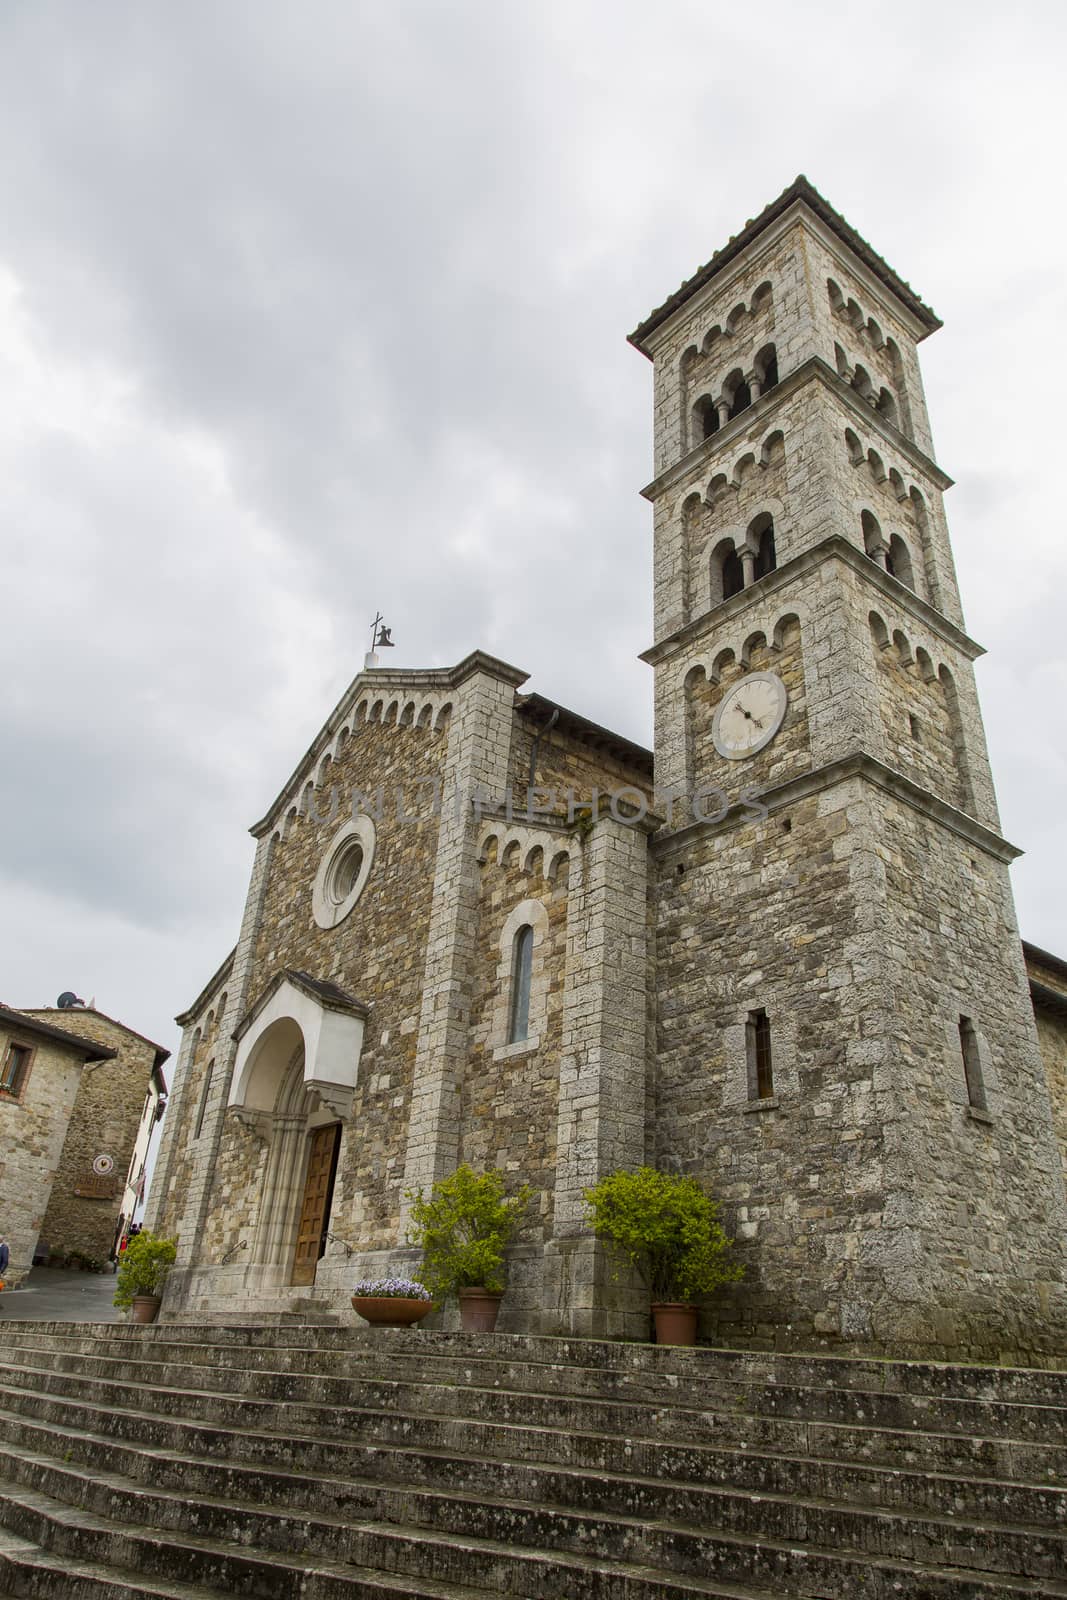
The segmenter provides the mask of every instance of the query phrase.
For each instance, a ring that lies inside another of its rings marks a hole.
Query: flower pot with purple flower
[[[433,1297],[423,1284],[402,1277],[360,1281],[354,1286],[351,1298],[354,1309],[367,1322],[375,1326],[392,1327],[406,1327],[414,1325],[435,1309]]]

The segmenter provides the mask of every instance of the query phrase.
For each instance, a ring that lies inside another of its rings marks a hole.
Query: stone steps
[[[914,1467],[921,1458],[928,1470],[1047,1483],[1062,1482],[1067,1453],[1063,1413],[1055,1408],[962,1401],[964,1419],[947,1398],[906,1410],[895,1428],[866,1417],[875,1408],[862,1392],[848,1391],[854,1412],[843,1421],[760,1414],[759,1404],[778,1409],[780,1395],[749,1394],[745,1409],[734,1395],[727,1409],[712,1407],[699,1411],[677,1404],[572,1399],[567,1402],[568,1431],[605,1438],[622,1436],[695,1445],[719,1444],[790,1455],[852,1459],[899,1468]],[[464,1387],[454,1376],[446,1383],[327,1377],[262,1370],[223,1373],[229,1387],[214,1390],[201,1387],[211,1368],[145,1364],[40,1352],[33,1366],[8,1364],[7,1389],[70,1395],[117,1410],[138,1407],[143,1390],[152,1387],[156,1411],[209,1422],[242,1416],[242,1426],[277,1431],[352,1433],[370,1421],[416,1416],[436,1425],[455,1421],[527,1429],[541,1436],[555,1429],[562,1397],[498,1388]],[[825,1391],[814,1391],[811,1409],[826,1410]],[[788,1403],[792,1413],[803,1409],[795,1395]],[[830,1408],[848,1411],[841,1396]],[[1060,1442],[1046,1445],[1042,1433]]]
[[[1015,1433],[1031,1412],[1039,1438],[1046,1434],[1049,1412],[1067,1408],[1067,1393],[1059,1400],[1029,1398],[1017,1390],[1010,1396],[944,1395],[811,1382],[760,1379],[701,1373],[697,1388],[702,1405],[737,1411],[750,1409],[757,1398],[761,1414],[840,1422],[855,1418],[866,1425],[922,1427],[927,1431],[971,1431],[977,1418]],[[389,1382],[419,1385],[462,1384],[467,1387],[612,1402],[677,1403],[680,1378],[675,1372],[644,1373],[450,1356],[428,1357],[426,1352],[387,1349]],[[100,1340],[94,1353],[52,1345],[47,1360],[57,1369],[188,1386],[199,1383],[201,1369],[228,1373],[236,1385],[250,1394],[265,1373],[303,1378],[307,1351],[302,1347],[275,1348],[268,1363],[250,1362],[247,1350],[182,1342],[174,1338],[147,1351],[120,1340]],[[357,1376],[380,1377],[383,1349],[379,1346],[316,1354],[315,1382],[327,1379],[350,1385]],[[17,1354],[15,1341],[0,1339],[0,1348]],[[31,1362],[42,1357],[31,1349],[25,1358]],[[1003,1423],[991,1407],[1002,1407]]]
[[[6,1324],[0,1332],[0,1526],[32,1541],[30,1550],[0,1550],[14,1593],[127,1596],[134,1571],[161,1585],[144,1593],[286,1595],[528,1596],[533,1600],[673,1600],[682,1595],[867,1597],[871,1600],[981,1600],[1018,1594],[1067,1597],[1067,1374],[653,1349],[573,1341],[282,1327],[269,1329]],[[81,1566],[71,1579],[59,1577],[60,1556]]]
[[[522,1384],[535,1369],[542,1373],[541,1389],[550,1373],[559,1373],[567,1391],[588,1372],[616,1377],[641,1386],[684,1377],[691,1384],[696,1373],[702,1385],[710,1380],[916,1395],[929,1398],[940,1393],[966,1398],[1067,1407],[1067,1371],[790,1355],[698,1348],[694,1350],[633,1344],[499,1335],[481,1344],[467,1335],[406,1330],[373,1330],[365,1325],[252,1329],[236,1325],[186,1326],[172,1322],[150,1325],[11,1322],[0,1326],[0,1349],[22,1342],[39,1349],[45,1334],[49,1348],[104,1354],[125,1350],[144,1362],[166,1359],[168,1350],[181,1349],[190,1363],[198,1358],[215,1369],[230,1356],[238,1365],[254,1366],[258,1352],[269,1353],[269,1366],[276,1371],[314,1351],[316,1370],[331,1371],[330,1362],[339,1356],[350,1370],[387,1352],[390,1366],[412,1357],[422,1371],[475,1370],[479,1363],[495,1373],[511,1373]]]
[[[326,1477],[339,1472],[389,1483],[449,1484],[468,1493],[485,1493],[508,1483],[537,1501],[574,1505],[592,1491],[602,1504],[625,1512],[632,1484],[641,1484],[647,1501],[659,1486],[729,1487],[757,1495],[809,1497],[829,1504],[848,1503],[894,1511],[952,1518],[964,1502],[972,1518],[1062,1530],[1067,1496],[1062,1488],[996,1478],[961,1477],[801,1456],[777,1455],[712,1446],[684,1449],[652,1440],[614,1439],[545,1430],[493,1429],[469,1430],[451,1445],[412,1445],[409,1426],[401,1438],[362,1442],[191,1424],[125,1406],[113,1409],[16,1390],[7,1393],[0,1417],[5,1439],[32,1446],[36,1429],[62,1427],[68,1437],[105,1443],[115,1453],[123,1444],[148,1444],[156,1472],[168,1457],[230,1463],[262,1472],[304,1472]]]
[[[704,1528],[804,1542],[816,1534],[839,1549],[880,1553],[905,1539],[913,1559],[968,1564],[980,1548],[988,1570],[1050,1577],[1067,1570],[1067,1544],[1062,1524],[1063,1496],[1059,1497],[1059,1529],[1052,1513],[1053,1492],[1045,1492],[1047,1522],[1010,1525],[993,1484],[983,1507],[968,1506],[968,1516],[917,1514],[912,1507],[848,1507],[814,1494],[810,1487],[785,1495],[711,1485],[599,1474],[547,1472],[503,1462],[465,1463],[457,1475],[446,1457],[436,1462],[442,1482],[411,1481],[397,1468],[360,1477],[300,1473],[139,1449],[78,1430],[9,1420],[0,1449],[0,1473],[17,1479],[22,1459],[46,1462],[58,1456],[92,1471],[94,1481],[114,1476],[183,1498],[186,1507],[234,1498],[281,1512],[332,1518],[339,1507],[384,1517],[386,1521],[456,1533],[483,1533],[488,1500],[496,1513],[506,1506],[513,1534],[524,1542],[546,1540],[555,1550],[610,1549],[634,1543],[633,1525],[654,1524],[666,1530],[677,1558],[689,1539],[688,1561],[699,1567],[703,1553],[689,1531]],[[995,1540],[988,1539],[981,1509],[1000,1511]],[[649,1565],[670,1566],[660,1544],[641,1558]],[[322,1529],[314,1548],[324,1547]],[[538,1524],[548,1517],[549,1531]]]
[[[13,1511],[23,1530],[31,1526],[43,1545],[154,1574],[178,1570],[192,1582],[208,1581],[221,1593],[275,1598],[378,1592],[362,1576],[352,1585],[351,1568],[403,1577],[410,1595],[425,1595],[427,1582],[453,1585],[444,1593],[471,1592],[464,1579],[477,1572],[481,1595],[536,1595],[541,1600],[676,1600],[683,1595],[719,1595],[864,1596],[874,1600],[987,1600],[1008,1596],[1064,1596],[1067,1585],[1033,1577],[997,1576],[967,1567],[937,1566],[899,1557],[892,1561],[763,1538],[756,1544],[724,1536],[628,1524],[622,1533],[623,1554],[590,1542],[595,1558],[542,1542],[551,1531],[551,1515],[529,1511],[528,1520],[540,1523],[541,1542],[517,1544],[518,1530],[506,1525],[507,1513],[518,1510],[504,1502],[480,1509],[505,1538],[370,1519],[317,1519],[267,1511],[243,1501],[184,1500],[149,1491],[119,1475],[93,1476],[89,1505],[73,1506],[68,1494],[85,1480],[51,1462],[25,1457],[16,1480],[0,1479],[0,1522],[8,1525]],[[643,1548],[676,1561],[689,1556],[699,1540],[702,1571],[641,1560]],[[744,1566],[746,1583],[733,1571]]]

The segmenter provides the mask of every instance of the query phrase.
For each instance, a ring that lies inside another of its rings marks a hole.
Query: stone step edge
[[[362,1371],[350,1373],[318,1373],[312,1368],[297,1370],[237,1363],[184,1362],[170,1357],[153,1359],[122,1353],[74,1350],[45,1350],[35,1344],[27,1344],[17,1348],[16,1354],[37,1353],[47,1363],[38,1370],[64,1370],[47,1364],[50,1356],[144,1367],[146,1379],[156,1367],[181,1366],[197,1372],[213,1373],[227,1371],[285,1378],[309,1378],[318,1376],[335,1381],[343,1381],[350,1376],[356,1382]],[[1018,1400],[996,1396],[992,1397],[942,1392],[931,1394],[904,1389],[866,1388],[849,1388],[834,1391],[862,1403],[894,1399],[923,1406],[959,1403],[976,1406],[1000,1406],[1020,1413],[1034,1411],[1067,1418],[1067,1396],[1063,1404],[1031,1399]],[[824,1396],[832,1386],[814,1383],[783,1383],[773,1379],[761,1380],[727,1376],[712,1380],[719,1386],[740,1391],[742,1398],[755,1389],[765,1394]],[[504,1388],[493,1384],[491,1392],[554,1400],[562,1398],[598,1401],[607,1404],[657,1404],[660,1400],[644,1399],[627,1394],[577,1393],[570,1389]],[[549,1363],[496,1362],[492,1357],[478,1353],[470,1358],[458,1355],[440,1356],[435,1359],[459,1362],[555,1368]],[[605,1378],[632,1376],[624,1371],[593,1366],[579,1367],[567,1362],[565,1371]],[[439,1387],[438,1377],[425,1371],[395,1380],[382,1377],[382,1381],[403,1381],[419,1387]],[[204,1345],[198,1342],[166,1348],[227,1351],[229,1347]],[[666,1386],[673,1392],[678,1375],[671,1373],[651,1373],[646,1376],[667,1380]],[[399,1356],[422,1362],[421,1353],[405,1349]],[[487,1391],[487,1383],[477,1383],[467,1387]],[[0,1371],[3,1367],[3,1341],[0,1337]],[[326,1352],[331,1355],[343,1356],[346,1352]],[[126,1341],[99,1341],[124,1345]],[[292,1346],[293,1351],[302,1351],[304,1347]],[[764,1412],[745,1413],[762,1416]]]
[[[598,1350],[616,1356],[621,1352],[642,1352],[653,1362],[680,1360],[697,1364],[718,1358],[784,1365],[821,1363],[842,1372],[866,1366],[873,1373],[900,1370],[937,1373],[954,1372],[971,1375],[975,1380],[1016,1373],[1041,1378],[1059,1378],[1067,1390],[1067,1360],[1052,1368],[994,1363],[892,1360],[827,1352],[765,1351],[729,1346],[700,1345],[685,1349],[633,1340],[602,1340],[515,1333],[471,1334],[441,1330],[395,1330],[384,1337],[381,1330],[366,1329],[357,1324],[304,1324],[301,1332],[354,1335],[358,1342],[387,1347],[384,1340],[398,1334],[406,1340],[421,1341],[411,1347],[423,1356],[461,1356],[480,1341],[491,1340],[494,1349],[481,1351],[486,1357],[510,1350],[527,1365],[574,1365],[567,1352]],[[144,1327],[123,1323],[77,1323],[27,1320],[0,1323],[0,1339],[3,1327],[37,1330],[48,1335],[77,1337],[70,1330],[83,1330],[82,1336],[124,1341],[153,1343],[165,1339],[170,1329],[237,1332],[246,1330],[215,1322],[195,1323],[160,1322]],[[247,1332],[282,1333],[293,1329],[251,1326]],[[577,1363],[603,1370],[615,1364],[602,1360]],[[311,1345],[311,1339],[291,1343],[287,1348],[302,1349]],[[884,1385],[875,1392],[912,1394],[917,1391],[885,1389]],[[432,1350],[432,1344],[447,1341],[451,1348]],[[249,1349],[257,1347],[252,1340],[244,1342]],[[188,1340],[198,1344],[210,1341]]]
[[[854,1429],[875,1433],[906,1433],[913,1438],[969,1438],[1003,1446],[1044,1444],[1046,1440],[996,1432],[919,1426],[919,1422],[907,1429],[858,1419],[837,1419],[797,1412],[757,1411],[724,1403],[700,1408],[690,1405],[668,1405],[663,1399],[643,1399],[637,1396],[566,1395],[529,1390],[516,1390],[472,1384],[462,1386],[467,1393],[515,1401],[527,1400],[555,1404],[565,1401],[608,1408],[657,1411],[693,1417],[722,1416],[737,1420],[743,1417],[757,1422]],[[131,1388],[142,1394],[146,1388],[167,1395],[197,1394],[200,1398],[237,1403],[281,1404],[267,1395],[167,1384],[147,1384],[135,1377],[120,1378],[63,1369],[49,1364],[26,1366],[9,1363],[0,1365],[0,1374],[7,1372]],[[393,1410],[380,1414],[373,1406],[355,1405],[345,1401],[326,1402],[287,1398],[285,1405],[361,1410],[378,1414],[409,1415],[416,1421],[421,1415],[446,1421],[448,1413]],[[959,1404],[995,1405],[1023,1414],[1048,1412],[1051,1417],[1060,1418],[1061,1408],[1001,1401],[985,1402],[958,1397]],[[382,1376],[367,1381],[430,1392],[443,1387],[455,1389],[457,1385],[441,1385],[427,1379],[394,1379]],[[249,1368],[258,1377],[311,1382],[316,1375]],[[883,1398],[880,1391],[847,1391],[851,1395]],[[330,1376],[322,1381],[344,1383],[346,1378]],[[779,1386],[774,1386],[775,1393],[797,1393]],[[111,1357],[88,1357],[89,1360],[112,1361]],[[119,1363],[115,1357],[116,1365],[137,1366],[137,1362]],[[811,1388],[810,1393],[822,1395],[825,1390]],[[954,1397],[944,1403],[958,1403]]]
[[[54,1574],[59,1582],[69,1578],[85,1583],[95,1583],[101,1587],[101,1600],[109,1600],[112,1595],[128,1596],[130,1600],[139,1600],[142,1596],[157,1597],[161,1600],[218,1600],[219,1591],[173,1581],[160,1580],[127,1570],[78,1560],[64,1553],[58,1562],[48,1550],[27,1540],[17,1540],[0,1527],[0,1580],[6,1570],[16,1572],[23,1569]]]
[[[87,1479],[135,1502],[207,1507],[236,1517],[250,1513],[360,1534],[395,1527],[438,1541],[458,1539],[496,1544],[479,1535],[456,1535],[429,1522],[385,1523],[366,1517],[337,1517],[282,1504],[276,1508],[204,1492],[182,1495],[178,1490],[159,1490],[117,1471],[79,1470],[72,1464],[0,1441],[0,1462],[17,1458],[76,1483]],[[832,1502],[741,1491],[732,1496],[737,1500],[832,1512],[874,1525],[900,1523],[937,1530],[947,1528],[1021,1538],[1035,1537],[1050,1543],[1058,1538],[1067,1553],[1067,1531],[998,1523],[993,1530],[960,1517],[906,1515],[898,1518],[890,1511],[844,1509]],[[802,1553],[820,1561],[844,1559],[932,1573],[948,1578],[963,1570],[990,1583],[1013,1575],[995,1567],[934,1566],[900,1554],[887,1555],[853,1544],[830,1547],[805,1540]],[[712,1537],[738,1551],[759,1547],[796,1553],[797,1541],[717,1528],[709,1530],[692,1523],[657,1517],[654,1525],[663,1532],[698,1539]],[[547,1505],[541,1508],[554,1517],[622,1529],[648,1529],[648,1519],[641,1516]],[[415,1502],[444,1502],[462,1506],[471,1503],[470,1494],[412,1486],[377,1485],[373,1480],[350,1479],[363,1488],[407,1495]],[[507,1497],[482,1498],[481,1503],[504,1512],[527,1512],[530,1503]],[[573,1551],[554,1549],[552,1555],[568,1561]],[[619,1570],[633,1570],[633,1563],[613,1562]],[[531,1547],[510,1545],[506,1548],[528,1553]]]
[[[244,1561],[296,1573],[330,1573],[346,1578],[379,1571],[347,1562],[339,1563],[315,1558],[313,1569],[272,1549],[249,1544],[231,1547],[183,1532],[179,1537],[171,1530],[126,1523],[120,1524],[0,1477],[0,1503],[31,1511],[51,1522],[106,1535],[121,1534],[133,1543],[176,1550],[188,1549],[215,1559],[240,1563]],[[502,1541],[447,1535],[449,1547],[466,1551],[472,1558],[491,1556],[522,1559],[533,1569],[565,1565],[598,1575],[649,1576],[683,1600],[691,1596],[707,1596],[709,1600],[783,1600],[779,1593],[741,1583],[724,1585],[686,1574],[663,1573],[577,1554],[521,1549]],[[383,1575],[403,1580],[405,1596],[421,1600],[412,1585],[422,1586],[431,1597],[437,1588],[443,1600],[501,1600],[497,1590],[441,1584],[437,1579],[399,1573]],[[368,1530],[394,1541],[431,1545],[441,1542],[424,1529],[367,1523]],[[1032,1598],[1034,1588],[1021,1589],[1009,1576],[1006,1588]],[[1067,1585],[1047,1591],[1054,1596],[1067,1595]],[[232,1594],[228,1588],[217,1594]]]
[[[704,1414],[711,1409],[760,1420],[787,1420],[791,1413],[733,1404],[729,1396],[722,1397],[714,1408],[672,1403],[672,1396],[645,1397],[627,1394],[572,1393],[565,1390],[516,1389],[480,1382],[461,1385],[470,1392],[545,1402],[570,1401],[614,1407],[641,1407]],[[154,1366],[178,1366],[189,1372],[216,1378],[228,1370],[194,1362],[186,1366],[179,1362],[153,1363],[121,1356],[59,1352],[60,1357],[148,1369],[144,1374],[114,1380],[102,1374],[83,1374],[75,1369],[56,1365],[49,1360],[50,1352],[31,1347],[30,1353],[42,1356],[40,1364],[0,1363],[0,1371],[42,1372],[94,1381],[143,1382],[162,1391],[173,1391],[173,1385],[150,1383]],[[1067,1407],[1032,1401],[990,1400],[967,1396],[921,1396],[895,1391],[849,1389],[835,1392],[872,1407],[882,1401],[916,1402],[920,1414],[936,1406],[963,1405],[984,1408],[998,1407],[1007,1413],[1067,1420]],[[363,1381],[407,1386],[418,1391],[457,1386],[453,1383],[443,1385],[431,1376],[412,1375],[395,1378],[381,1374],[317,1374],[313,1371],[289,1371],[265,1367],[241,1367],[234,1370],[260,1378],[309,1382],[318,1377],[324,1382],[356,1384]],[[757,1395],[795,1396],[797,1408],[791,1419],[805,1422],[837,1420],[807,1415],[803,1409],[807,1396],[826,1397],[826,1386],[767,1383]],[[1026,1441],[1013,1434],[983,1432],[971,1435],[1006,1443]],[[755,1385],[720,1379],[724,1385],[740,1389],[739,1400],[750,1398]],[[217,1397],[219,1390],[188,1383],[180,1391]],[[920,1435],[939,1431],[917,1425],[911,1430]],[[865,1421],[840,1422],[840,1426],[868,1426]],[[682,1392],[677,1399],[689,1398]]]
[[[1048,1494],[1066,1493],[1059,1478],[995,1478],[956,1467],[950,1472],[900,1464],[894,1459],[876,1461],[767,1448],[751,1450],[744,1446],[688,1441],[677,1447],[672,1441],[633,1434],[625,1436],[641,1448],[654,1451],[680,1448],[718,1459],[737,1457],[753,1462],[804,1464],[835,1470],[846,1476],[858,1472],[895,1479],[913,1477],[937,1481],[964,1492],[970,1487]],[[190,1459],[225,1460],[245,1465],[241,1439],[273,1442],[282,1439],[328,1449],[338,1445],[337,1435],[259,1427],[233,1426],[123,1406],[123,1415],[155,1427],[161,1423],[171,1430],[210,1434],[239,1444],[236,1452],[224,1449],[218,1458],[186,1452]],[[620,1476],[619,1470],[573,1464],[546,1451],[528,1455],[502,1452],[494,1456],[500,1430],[556,1438],[557,1430],[539,1425],[477,1421],[447,1416],[435,1419],[445,1424],[477,1429],[489,1435],[490,1452],[480,1449],[478,1457],[541,1470],[577,1474],[597,1473],[614,1479]],[[395,1455],[418,1454],[446,1461],[464,1453],[444,1446],[411,1446],[393,1439],[353,1437],[350,1441],[354,1447]],[[38,1401],[68,1404],[87,1419],[110,1414],[102,1403],[70,1396],[43,1394],[35,1390],[14,1389],[7,1392],[8,1403],[22,1394]],[[52,1428],[55,1424],[15,1407],[6,1413],[22,1426]],[[96,1435],[90,1426],[79,1431],[134,1450],[142,1448],[134,1436]],[[398,1422],[427,1420],[389,1412],[366,1414]],[[605,1434],[578,1432],[594,1450],[604,1442]],[[675,1479],[693,1488],[708,1487],[701,1479]],[[927,1434],[924,1439],[939,1438],[958,1443],[959,1435],[935,1436]],[[898,1432],[891,1436],[910,1443],[915,1436]],[[1048,1524],[1026,1524],[1040,1530]],[[181,1457],[181,1449],[168,1452]]]
[[[471,1417],[458,1413],[380,1409],[365,1405],[325,1405],[321,1402],[288,1399],[283,1401],[252,1395],[236,1395],[219,1391],[197,1390],[198,1398],[222,1402],[231,1408],[245,1406],[283,1408],[290,1414],[314,1410],[335,1410],[374,1419],[392,1421],[408,1420],[416,1427],[424,1421],[445,1425],[458,1424],[488,1428],[507,1427],[537,1435],[553,1431],[538,1423]],[[981,1443],[1011,1449],[1060,1449],[1064,1446],[984,1434],[896,1428],[829,1419],[786,1416],[755,1417],[778,1426],[852,1432],[918,1441],[964,1442]],[[70,1377],[77,1383],[98,1384],[109,1390],[132,1390],[144,1402],[144,1387],[129,1381],[52,1372],[48,1369],[8,1368],[30,1376]],[[27,1385],[8,1390],[9,1394],[24,1393],[40,1398],[86,1404],[81,1396],[61,1390],[55,1393]],[[670,1442],[659,1436],[630,1430],[624,1436],[648,1446]],[[825,1455],[813,1459],[843,1467],[853,1466],[853,1458],[846,1455]],[[189,1391],[157,1385],[151,1391],[182,1400]],[[145,1414],[156,1420],[190,1420],[163,1410]],[[308,1428],[306,1435],[320,1443],[329,1443],[336,1435],[317,1434]],[[1013,1478],[1008,1482],[1046,1489],[1048,1484]],[[285,1436],[282,1427],[244,1430]],[[582,1429],[573,1430],[592,1440],[608,1435]],[[707,1447],[699,1440],[683,1440],[689,1448]],[[725,1413],[734,1421],[748,1413]],[[693,1412],[698,1416],[718,1416],[718,1412]],[[960,1473],[961,1482],[969,1481],[969,1474]],[[651,1412],[657,1408],[650,1402],[644,1406]],[[503,1394],[508,1391],[489,1390],[485,1393]]]
[[[590,1469],[563,1463],[480,1455],[479,1462],[492,1477],[492,1468],[524,1468],[577,1481],[593,1477],[614,1485],[629,1484],[667,1492],[674,1486],[715,1499],[726,1497],[874,1517],[885,1523],[905,1522],[957,1527],[972,1527],[977,1531],[1063,1537],[1067,1554],[1067,1522],[978,1522],[921,1507],[835,1499],[770,1488],[752,1489],[728,1483],[710,1483],[674,1476],[669,1481],[639,1473],[604,1468]],[[141,1444],[135,1440],[26,1417],[0,1406],[0,1418],[59,1441],[75,1438],[82,1443],[125,1452],[143,1461],[164,1461],[177,1468],[185,1466],[279,1480],[309,1477],[297,1469],[266,1465],[225,1452],[217,1456]],[[1033,1490],[1042,1494],[1062,1495],[1067,1510],[1067,1490],[1056,1484],[1029,1484],[1008,1480],[956,1476],[942,1473],[849,1462],[840,1464],[845,1472],[859,1471],[889,1480],[913,1477],[940,1482],[951,1488],[981,1487],[995,1491]],[[454,1490],[398,1476],[380,1479],[354,1474],[315,1473],[314,1485],[355,1486],[419,1492],[462,1503],[470,1499],[473,1490]],[[427,1456],[445,1463],[457,1459],[456,1454],[440,1448],[388,1443],[369,1447],[398,1458]],[[629,1521],[628,1515],[570,1503],[537,1499],[541,1507],[567,1514]],[[758,1463],[785,1459],[798,1466],[826,1466],[820,1458],[801,1456],[776,1457],[772,1454],[745,1451],[745,1460]],[[243,1430],[220,1428],[215,1430],[227,1438],[239,1439]],[[487,1494],[486,1502],[511,1507],[516,1502]],[[307,1442],[319,1445],[337,1442],[311,1436]],[[689,1527],[662,1518],[666,1526]],[[142,1412],[124,1412],[125,1416],[146,1417]],[[220,1497],[205,1494],[202,1498],[213,1503]],[[0,1439],[0,1457],[9,1443]],[[295,1502],[277,1502],[291,1511]],[[732,1455],[738,1452],[720,1449],[719,1455]],[[145,1480],[135,1476],[129,1481],[141,1485]],[[295,1441],[301,1435],[285,1435]]]
[[[218,1600],[231,1592],[148,1576],[135,1570],[77,1560],[66,1553],[56,1557],[44,1547],[20,1540],[21,1549],[4,1547],[4,1530],[0,1527],[0,1578],[5,1569],[45,1572],[54,1577],[51,1587],[58,1593],[64,1581],[70,1579],[99,1586],[101,1600],[139,1600],[143,1597],[156,1597],[160,1600]],[[344,1577],[406,1600],[486,1600],[486,1591],[456,1584],[443,1584],[432,1579],[410,1577],[345,1563],[342,1569]],[[329,1567],[330,1563],[319,1563],[319,1569]]]

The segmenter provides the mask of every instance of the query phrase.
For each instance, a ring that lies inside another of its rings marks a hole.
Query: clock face
[[[761,750],[772,740],[781,726],[787,707],[787,691],[781,679],[774,673],[759,672],[747,675],[729,689],[717,708],[712,727],[712,738],[718,752],[727,759],[738,760]]]

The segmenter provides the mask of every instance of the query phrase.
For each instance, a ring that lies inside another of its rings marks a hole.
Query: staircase
[[[0,1323],[0,1594],[88,1600],[235,1595],[277,1600],[486,1600],[487,1595],[546,1600],[781,1600],[966,1600],[1067,1594],[1067,1373],[647,1347],[595,1342],[310,1326],[135,1326]]]

